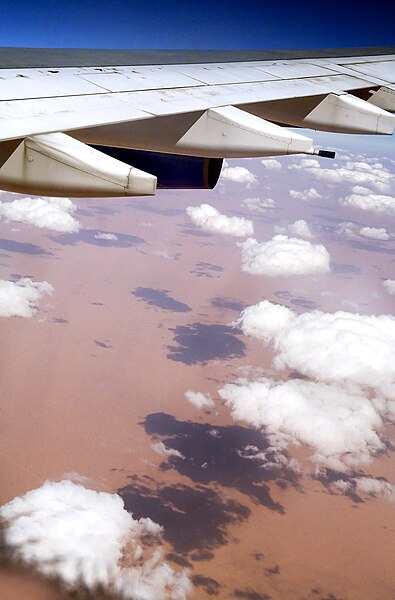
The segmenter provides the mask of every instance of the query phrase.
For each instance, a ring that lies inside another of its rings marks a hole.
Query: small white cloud
[[[240,237],[252,235],[253,231],[253,223],[245,218],[233,217],[229,217],[220,213],[217,209],[207,204],[203,204],[195,207],[190,206],[186,208],[186,212],[193,222],[196,225],[207,231],[220,233]]]
[[[261,162],[265,169],[272,170],[278,170],[282,168],[282,166],[281,162],[276,159],[262,159]]]
[[[185,396],[186,400],[194,406],[199,409],[212,409],[215,405],[209,394],[204,394],[200,392],[195,392],[191,390],[185,391]]]
[[[115,234],[111,233],[109,233],[97,232],[94,237],[96,238],[94,239],[105,240],[114,241],[118,240],[118,238]]]
[[[324,246],[320,245],[313,245],[307,241],[295,238],[290,238],[284,235],[275,235],[270,241],[261,243],[252,238],[238,244],[241,248],[242,254],[242,271],[252,274],[273,277],[287,275],[299,275],[317,272],[325,273],[330,271],[330,257],[328,252]]]
[[[385,228],[380,228],[362,227],[359,232],[361,236],[368,239],[372,239],[386,241],[390,239],[390,235],[387,232]]]
[[[381,497],[390,501],[395,502],[395,486],[385,480],[368,477],[357,477],[346,481],[341,479],[334,482],[332,487],[344,494],[354,491],[358,494],[365,494],[370,496]]]
[[[71,215],[76,208],[69,198],[36,198],[25,197],[9,202],[0,202],[0,217],[10,222],[19,222],[59,232],[78,232],[80,227],[79,221]]]
[[[53,293],[54,289],[52,285],[45,281],[41,282],[36,282],[29,278],[22,278],[15,282],[0,280],[0,317],[12,317],[12,316],[29,318],[33,316],[37,309],[37,304],[42,297],[47,294],[49,295]]]
[[[371,193],[368,194],[364,192],[362,193],[353,193],[340,200],[340,205],[356,208],[363,210],[392,215],[395,214],[395,197],[387,195]]]
[[[235,167],[226,167],[222,170],[221,174],[221,178],[234,182],[247,184],[248,187],[252,185],[257,183],[257,179],[254,174],[244,167],[237,166]]]
[[[267,209],[273,209],[276,204],[274,200],[270,198],[264,199],[258,198],[248,198],[243,201],[242,204],[244,206],[249,210],[259,212],[266,212]]]
[[[383,282],[383,286],[384,286],[389,295],[395,295],[395,280],[389,279],[388,279]]]
[[[311,187],[302,191],[293,190],[293,189],[289,190],[289,193],[292,198],[304,200],[317,199],[321,198],[322,196],[315,188]]]
[[[168,457],[175,457],[183,459],[185,459],[184,455],[177,450],[172,448],[168,448],[163,442],[157,442],[159,443],[152,444],[151,447],[155,452],[161,455]]]
[[[341,235],[345,235],[349,237],[355,237],[356,233],[356,225],[352,222],[343,222],[342,224],[341,222],[337,228],[337,233]]]
[[[186,571],[176,573],[162,558],[163,554],[158,544],[153,545],[153,539],[161,536],[162,528],[147,517],[136,520],[125,510],[120,496],[88,489],[67,480],[56,483],[47,481],[41,487],[11,501],[0,508],[0,517],[3,523],[4,542],[15,560],[21,561],[46,577],[60,579],[69,590],[76,590],[82,586],[94,593],[99,588],[125,599],[138,598],[146,600],[185,600],[192,587]]]
[[[389,190],[394,180],[394,176],[380,163],[371,164],[361,161],[348,161],[344,166],[340,167],[334,164],[332,168],[323,168],[317,159],[304,159],[296,163],[291,164],[288,169],[305,170],[310,175],[321,181],[331,184],[342,184],[346,183],[357,186],[364,186],[369,185],[378,191],[383,193]]]
[[[275,226],[274,229],[275,233],[286,233],[291,235],[295,235],[304,238],[312,238],[313,234],[308,223],[304,220],[298,220],[293,223],[288,225],[287,227]]]
[[[155,250],[157,251],[153,251],[153,254],[159,257],[163,258],[167,260],[174,260],[174,256],[170,255],[167,251]]]

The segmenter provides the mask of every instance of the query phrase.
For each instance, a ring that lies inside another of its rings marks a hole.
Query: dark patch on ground
[[[90,302],[90,304],[97,306],[104,306],[104,303],[98,302]]]
[[[196,229],[184,228],[181,231],[181,233],[198,237],[206,237],[204,238],[211,237],[212,235],[212,233],[207,232]]]
[[[340,274],[360,274],[362,270],[354,265],[348,264],[335,263],[331,263],[331,269],[333,273]]]
[[[218,278],[218,275],[214,275],[214,273],[217,273],[225,271],[221,266],[205,262],[200,261],[195,264],[195,269],[190,271],[191,274],[195,274],[197,277]]]
[[[25,254],[34,255],[43,255],[52,256],[53,254],[37,245],[29,243],[23,243],[12,240],[4,239],[0,239],[0,249],[5,251]]]
[[[271,576],[280,574],[280,566],[278,565],[274,565],[274,566],[269,568],[265,568],[265,572],[268,577],[272,577]]]
[[[193,552],[190,556],[191,559],[195,561],[209,561],[213,559],[214,557],[214,553],[207,550],[198,550]]]
[[[239,599],[246,600],[271,600],[273,597],[265,593],[262,594],[251,588],[248,587],[243,590],[239,589],[234,590],[232,596]]]
[[[169,552],[171,553],[166,554],[166,559],[173,562],[178,565],[185,568],[192,568],[192,564],[184,557],[174,553]]]
[[[308,310],[314,310],[319,308],[318,304],[313,301],[310,300],[302,297],[298,297],[290,300],[290,303],[293,305],[300,306],[307,309]]]
[[[76,215],[78,217],[82,216],[91,217],[95,217],[99,215],[107,215],[112,216],[118,213],[117,209],[107,206],[93,206],[89,204],[89,205],[83,208],[78,208]]]
[[[192,309],[186,304],[176,300],[169,295],[169,291],[170,290],[138,287],[131,293],[141,300],[145,301],[148,305],[157,307],[162,309],[174,312],[190,312]]]
[[[170,415],[163,413],[154,413],[147,416],[143,423],[146,433],[154,437],[162,436],[161,440],[167,448],[176,450],[183,455],[183,459],[173,456],[161,465],[162,469],[172,468],[182,475],[199,484],[209,485],[215,482],[224,487],[234,488],[270,509],[283,514],[284,508],[272,499],[267,482],[275,480],[299,489],[298,476],[292,471],[280,466],[265,468],[263,460],[254,460],[245,449],[253,446],[256,452],[266,452],[268,463],[273,459],[268,442],[261,431],[236,425],[214,427],[216,434],[212,434],[214,428],[209,424],[181,421]]]
[[[232,310],[237,312],[241,312],[247,306],[243,302],[223,297],[216,297],[211,300],[211,304],[216,307],[221,308]]]
[[[313,587],[307,597],[306,596],[304,600],[342,600],[342,598],[338,597],[331,593],[328,594],[324,596],[320,594],[325,594],[325,592],[319,587]]]
[[[118,239],[114,240],[98,239],[94,236],[99,232],[95,229],[84,229],[76,233],[53,235],[46,236],[51,240],[62,245],[75,245],[80,242],[103,247],[126,248],[132,247],[146,242],[145,240],[137,236],[119,233],[114,233]]]
[[[215,579],[198,574],[192,576],[192,581],[193,585],[199,587],[203,587],[208,595],[219,595],[222,586]]]
[[[111,344],[108,341],[94,340],[94,343],[98,346],[102,348],[108,349],[112,348]]]
[[[378,244],[378,240],[372,240],[371,243],[366,242],[352,241],[348,242],[351,247],[360,250],[384,254],[395,254],[395,248],[386,247]],[[388,244],[389,240],[383,242],[384,244]]]
[[[186,214],[184,210],[175,208],[162,208],[158,203],[152,206],[144,202],[133,201],[127,204],[128,207],[137,210],[150,213],[157,214],[164,216],[172,217]]]
[[[135,518],[149,517],[164,527],[163,538],[174,547],[174,551],[188,558],[196,558],[189,555],[195,551],[206,552],[223,545],[229,541],[227,529],[230,525],[244,522],[249,517],[250,511],[247,507],[232,499],[224,497],[211,488],[201,485],[193,487],[180,484],[168,486],[153,484],[148,477],[130,476],[130,483],[117,491],[124,500],[126,510],[132,513]]]
[[[68,324],[69,322],[69,320],[61,318],[54,318],[53,317],[52,322],[59,324]]]
[[[245,356],[245,344],[236,337],[238,331],[233,328],[225,325],[194,323],[186,326],[178,326],[169,330],[174,332],[174,339],[178,346],[168,346],[169,353],[166,356],[171,360],[189,365],[199,364],[197,363],[205,364],[211,360],[236,358]]]

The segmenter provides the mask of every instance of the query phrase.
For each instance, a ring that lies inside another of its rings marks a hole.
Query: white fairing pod
[[[279,126],[232,106],[226,106],[207,110],[176,143],[176,149],[186,154],[191,154],[215,157],[243,157],[283,155],[301,153],[313,153],[312,140],[297,133],[291,132]]]
[[[29,137],[12,146],[8,145],[0,149],[0,185],[1,189],[15,192],[54,196],[92,197],[132,196],[155,195],[157,178],[106,155],[63,133],[53,133]]]
[[[347,94],[336,95],[331,93],[324,98],[303,120],[303,126],[330,131],[345,133],[374,134],[392,134],[395,126],[395,118],[392,114],[373,104],[351,95]]]

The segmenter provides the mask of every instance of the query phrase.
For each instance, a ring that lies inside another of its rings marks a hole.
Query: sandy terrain
[[[240,209],[240,200],[258,193],[233,186],[228,192],[160,194],[155,200],[78,201],[83,231],[78,234],[57,234],[23,225],[2,224],[0,246],[2,250],[0,278],[7,279],[15,273],[50,282],[56,288],[52,296],[43,298],[33,319],[5,318],[0,321],[0,367],[2,384],[0,418],[0,504],[52,480],[71,477],[94,489],[120,493],[135,517],[148,516],[165,526],[165,545],[169,560],[177,567],[187,564],[192,570],[196,600],[212,597],[254,600],[283,599],[389,600],[394,597],[394,505],[383,499],[356,500],[331,492],[323,483],[307,475],[263,471],[256,462],[239,458],[237,449],[248,444],[265,445],[263,434],[234,421],[215,393],[220,386],[235,379],[245,365],[270,371],[273,352],[228,326],[239,314],[242,308],[265,298],[299,310],[356,310],[377,314],[393,312],[393,300],[381,287],[382,278],[395,278],[395,243],[340,238],[334,233],[339,220],[395,229],[395,221],[345,208],[339,211],[334,199],[303,203],[287,198],[288,180],[275,180],[278,208],[259,215]],[[210,202],[223,212],[253,218],[257,240],[271,238],[274,223],[304,218],[316,228],[316,241],[328,247],[333,265],[331,274],[269,279],[240,273],[240,251],[233,238],[204,233],[192,225],[184,213],[186,205]],[[0,600],[59,600],[67,596],[55,586],[5,564],[1,569]],[[187,389],[211,393],[217,407],[209,415],[192,407],[183,396]],[[391,454],[376,459],[366,472],[393,480],[394,458]],[[152,443],[165,440],[187,458],[167,460],[152,449]],[[96,231],[115,233],[118,241],[95,240]]]

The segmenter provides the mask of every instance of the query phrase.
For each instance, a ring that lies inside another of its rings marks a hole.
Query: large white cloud
[[[269,440],[271,449],[275,449],[278,458],[292,445],[306,444],[310,449],[310,459],[318,465],[340,471],[344,471],[351,467],[371,462],[373,455],[385,448],[379,434],[382,424],[382,420],[378,411],[362,393],[348,391],[337,385],[298,380],[279,382],[264,378],[253,381],[239,380],[234,384],[228,384],[219,390],[219,395],[230,409],[234,419],[244,421],[258,428],[263,428]]]
[[[15,316],[29,318],[33,316],[37,308],[37,304],[42,297],[47,294],[51,295],[54,290],[53,286],[46,281],[40,282],[36,282],[29,278],[22,278],[15,282],[0,280],[0,317],[10,317]]]
[[[292,223],[285,227],[279,226],[274,226],[275,233],[287,233],[291,235],[295,235],[304,238],[312,238],[313,234],[309,225],[305,220],[301,219]]]
[[[330,271],[330,257],[328,252],[323,245],[313,245],[309,242],[305,240],[289,237],[282,235],[275,235],[272,239],[266,242],[259,243],[256,239],[250,238],[245,241],[240,243],[242,258],[242,270],[245,272],[258,275],[265,275],[271,277],[287,275],[299,275],[320,272],[324,273]]]
[[[246,168],[238,166],[234,167],[226,167],[221,171],[221,178],[234,182],[247,184],[249,186],[253,184],[257,183],[257,179],[253,173]]]
[[[16,498],[0,508],[5,545],[11,550],[14,559],[34,568],[44,576],[58,578],[70,589],[78,588],[82,585],[94,592],[99,586],[126,599],[153,600],[184,600],[192,588],[186,571],[176,574],[167,563],[163,562],[161,552],[157,544],[155,549],[145,543],[146,538],[160,537],[161,527],[148,518],[136,520],[124,509],[122,500],[118,495],[90,490],[64,479],[57,483],[47,481],[41,487]]]
[[[395,197],[382,194],[373,193],[365,187],[357,186],[353,189],[353,193],[340,200],[340,205],[356,208],[363,210],[387,214],[391,215],[395,214]]]
[[[341,311],[333,313],[326,313],[319,311],[306,312],[299,315],[286,307],[265,300],[244,310],[237,323],[246,335],[253,336],[273,345],[276,355],[274,362],[277,369],[288,367],[297,370],[307,376],[323,382],[354,384],[378,390],[395,400],[395,317],[388,315],[373,316],[356,314]]]
[[[193,222],[196,225],[207,231],[215,232],[240,237],[248,236],[253,234],[253,224],[251,221],[244,218],[234,217],[229,217],[220,213],[216,208],[208,204],[201,204],[203,205],[193,207],[191,206],[187,207],[186,212]]]
[[[0,217],[8,221],[20,222],[60,232],[77,232],[80,227],[79,221],[71,215],[76,208],[69,198],[57,198],[23,197],[10,202],[0,202]]]
[[[390,239],[390,235],[388,233],[385,228],[362,227],[359,231],[359,234],[363,237],[368,239],[372,239],[386,241]]]
[[[388,279],[383,282],[383,286],[384,286],[389,295],[395,295],[395,280],[389,279]]]

